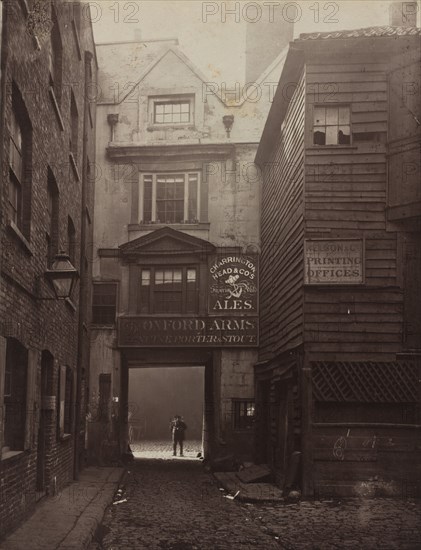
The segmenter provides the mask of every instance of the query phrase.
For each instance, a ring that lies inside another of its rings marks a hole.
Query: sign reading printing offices
[[[208,301],[210,314],[229,313],[233,315],[256,314],[258,309],[258,288],[257,283],[258,271],[256,258],[249,255],[235,254],[213,256],[210,261],[209,273],[208,277],[209,285]]]
[[[158,317],[123,316],[118,319],[118,347],[172,347],[176,346],[185,347],[237,347],[256,347],[258,343],[258,316],[252,317],[235,318],[219,317]]]
[[[304,256],[305,260],[304,271],[304,280],[305,284],[359,284],[363,283],[364,262],[363,251],[363,239],[322,239],[318,240],[306,239],[304,247]]]

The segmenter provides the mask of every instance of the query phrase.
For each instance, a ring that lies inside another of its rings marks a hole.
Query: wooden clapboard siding
[[[268,164],[264,168],[264,178],[262,198],[262,249],[260,269],[260,345],[262,359],[277,354],[301,343],[303,316],[302,312],[303,290],[303,234],[304,230],[303,213],[304,158],[304,75],[294,94],[283,124],[281,138],[274,148]]]
[[[354,428],[327,426],[321,424],[313,431],[314,461],[314,482],[316,495],[364,496],[369,491],[381,495],[420,496],[421,484],[413,481],[421,479],[421,452],[419,446],[420,430],[416,428],[381,425]],[[346,446],[342,454],[335,453],[335,444],[341,437]]]
[[[335,82],[338,93],[332,96],[334,102],[349,102],[351,109],[351,132],[379,132],[385,136],[388,126],[387,66],[383,64],[353,64],[342,65],[307,65],[307,104],[308,132],[306,138],[305,196],[305,219],[306,235],[342,238],[364,238],[364,284],[357,287],[306,287],[304,312],[305,332],[305,349],[315,357],[337,358],[345,354],[349,359],[366,357],[375,360],[393,358],[402,345],[402,293],[398,287],[398,247],[396,233],[386,231],[387,146],[380,142],[354,142],[350,147],[313,147],[312,142],[312,104],[315,100],[314,83]]]

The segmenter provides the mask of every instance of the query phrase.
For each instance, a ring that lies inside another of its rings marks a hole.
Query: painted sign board
[[[359,284],[363,283],[364,264],[363,251],[363,239],[306,239],[304,246],[304,283],[309,284]]]
[[[209,283],[208,302],[208,313],[218,315],[222,314],[239,315],[256,315],[258,310],[258,275],[257,258],[248,255],[238,254],[225,254],[214,256],[210,259],[208,279]]]
[[[118,347],[172,347],[176,346],[185,347],[256,347],[258,343],[258,316],[252,317],[191,317],[148,317],[128,316],[118,318]]]

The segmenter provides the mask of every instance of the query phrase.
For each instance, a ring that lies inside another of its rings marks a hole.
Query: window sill
[[[347,145],[337,145],[331,144],[333,145],[309,145],[305,148],[308,150],[321,150],[332,149],[357,150],[359,146],[353,144]]]
[[[5,461],[14,457],[25,454],[24,453],[24,451],[9,451],[11,450],[4,452],[1,453],[1,457],[0,459],[1,461]]]
[[[154,223],[149,223],[129,224],[128,229],[130,231],[149,230],[154,229],[160,229],[166,227],[171,227],[180,230],[184,229],[195,230],[205,230],[210,228],[210,222],[186,223],[176,223],[172,224],[158,223]]]
[[[147,132],[152,132],[161,130],[165,129],[179,129],[192,131],[196,131],[197,129],[195,125],[193,124],[187,123],[170,123],[166,124],[153,124],[146,127]]]
[[[70,164],[71,164],[73,171],[74,175],[78,182],[80,182],[80,175],[78,169],[76,160],[74,155],[73,152],[70,152],[69,155]]]
[[[72,434],[67,433],[60,435],[60,438],[59,438],[61,442],[67,441],[71,439],[72,438]]]
[[[112,324],[105,324],[91,323],[91,329],[94,330],[105,330],[103,329],[110,330],[115,330],[116,327],[115,324],[111,325]]]
[[[60,108],[57,101],[54,90],[52,86],[50,86],[49,91],[50,98],[57,118],[57,120],[61,130],[64,131],[64,123],[61,114]]]
[[[21,232],[14,222],[10,220],[8,227],[17,239],[24,249],[27,254],[31,256],[33,256],[33,251],[30,244],[23,234]]]

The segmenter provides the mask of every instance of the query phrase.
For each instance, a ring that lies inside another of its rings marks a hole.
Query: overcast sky
[[[257,2],[182,0],[101,0],[90,2],[95,35],[97,43],[125,41],[133,39],[136,31],[140,31],[143,40],[166,38],[177,38],[184,53],[208,76],[216,75],[229,81],[242,78],[243,74],[245,43],[245,32],[247,20],[252,21],[259,17],[263,19],[283,17],[294,21],[294,33],[296,38],[301,32],[325,31],[382,25],[387,25],[389,21],[388,12],[390,1],[376,0],[338,0],[334,2],[309,0],[293,2],[268,2],[264,0]],[[236,11],[236,14],[229,14],[230,10]]]

